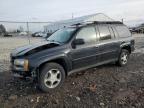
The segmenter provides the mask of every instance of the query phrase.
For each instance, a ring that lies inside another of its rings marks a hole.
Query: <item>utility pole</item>
[[[27,26],[27,32],[29,43],[30,45],[30,39],[29,28],[29,24],[30,23],[26,22]]]
[[[122,23],[124,23],[124,19],[122,17]]]

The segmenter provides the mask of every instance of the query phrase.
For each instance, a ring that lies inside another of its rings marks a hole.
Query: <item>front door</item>
[[[97,55],[98,51],[98,47],[96,45],[97,40],[96,39],[96,31],[95,27],[91,26],[82,28],[77,32],[76,37],[75,39],[82,39],[84,40],[84,44],[80,45],[76,45],[75,48],[73,48],[71,52],[72,64],[73,69],[83,68],[84,67],[96,64],[98,61],[98,57]]]

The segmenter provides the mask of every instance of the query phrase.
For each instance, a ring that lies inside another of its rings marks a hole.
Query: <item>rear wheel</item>
[[[124,49],[123,50],[122,48],[121,53],[117,62],[117,63],[119,66],[123,66],[127,65],[129,57],[130,54],[128,50]]]
[[[65,72],[62,66],[56,63],[49,63],[45,65],[40,73],[39,86],[41,90],[45,92],[49,92],[52,91],[61,86],[62,82],[63,83],[65,79]]]

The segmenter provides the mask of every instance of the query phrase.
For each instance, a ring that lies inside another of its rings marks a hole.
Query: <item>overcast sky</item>
[[[116,20],[121,20],[123,17],[126,22],[131,23],[141,22],[144,21],[144,0],[0,0],[0,20],[4,20],[23,21],[56,21],[66,19],[68,19],[72,17],[72,12],[74,15],[74,17],[91,14],[98,13],[104,13]]]

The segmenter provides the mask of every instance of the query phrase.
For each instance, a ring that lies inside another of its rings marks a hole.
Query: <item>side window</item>
[[[95,28],[93,27],[85,27],[81,29],[77,34],[76,39],[83,39],[85,43],[84,45],[79,45],[82,46],[87,46],[94,45],[96,42],[96,35]]]
[[[100,25],[99,27],[98,25],[100,36],[99,40],[101,41],[106,40],[108,40],[112,38],[110,31],[108,27],[109,26]]]
[[[110,26],[109,28],[111,36],[111,38],[115,38],[115,34],[112,27]]]
[[[119,26],[121,25],[115,27],[119,35],[119,37],[130,37],[131,35],[131,34],[127,27],[125,26]]]
[[[112,29],[116,38],[118,37],[118,33],[113,25]]]

